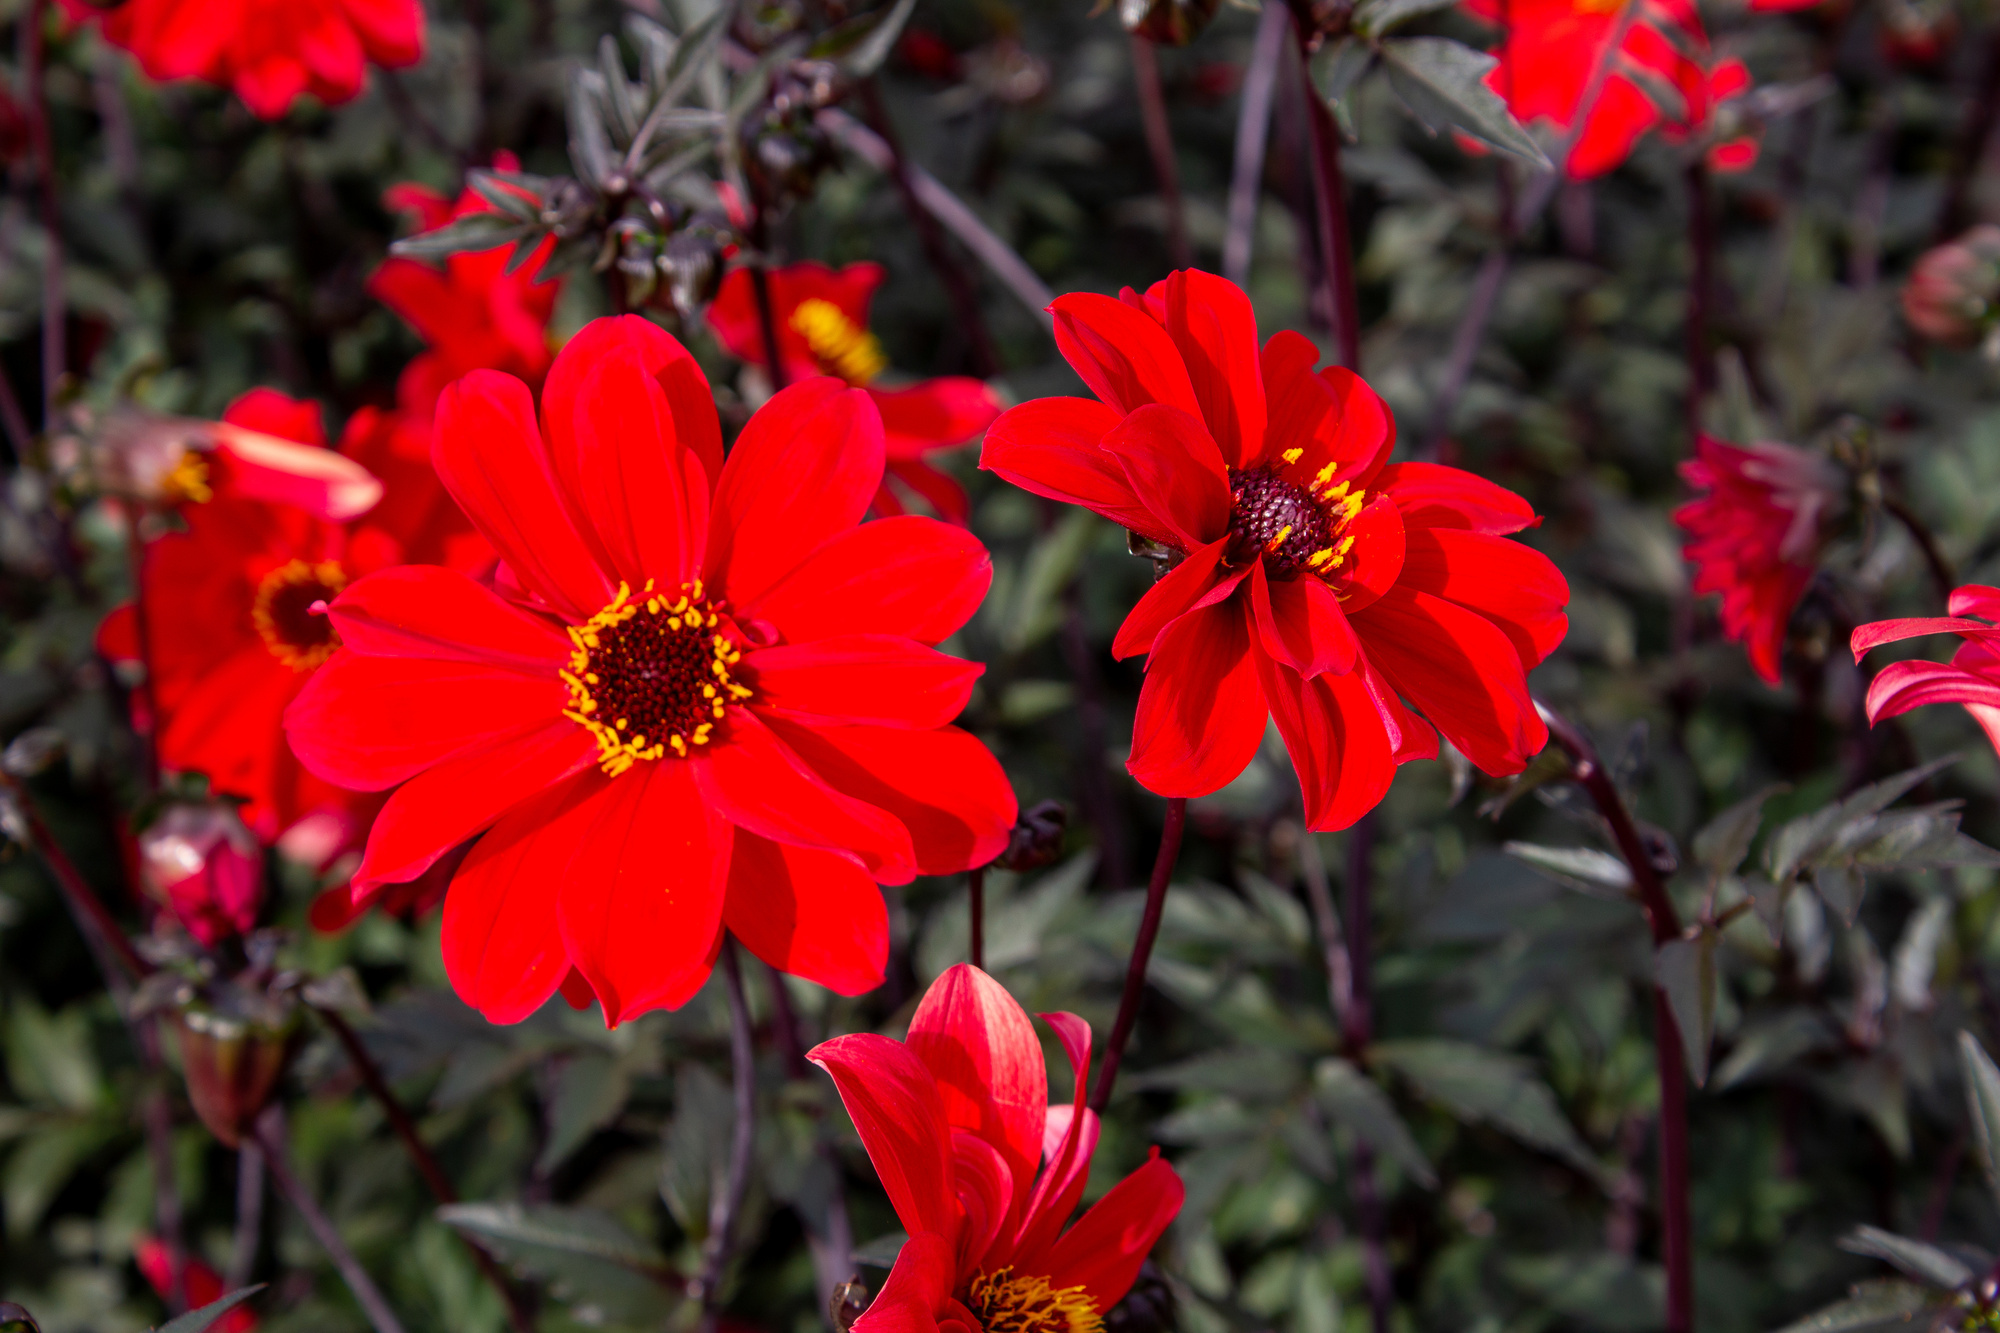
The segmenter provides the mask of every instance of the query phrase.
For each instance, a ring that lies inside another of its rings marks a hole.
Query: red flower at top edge
[[[1130,1289],[1147,1254],[1180,1210],[1185,1192],[1177,1172],[1154,1151],[1147,1162],[1114,1186],[1066,1230],[1085,1188],[1099,1130],[1096,1115],[1083,1104],[1092,1046],[1089,1025],[1071,1013],[1042,1014],[1065,1046],[1075,1077],[1074,1103],[1051,1107],[1043,1052],[1027,1014],[998,982],[974,967],[960,963],[934,981],[912,1017],[906,1044],[868,1033],[841,1036],[816,1047],[808,1056],[831,1074],[908,1237],[880,1294],[854,1325],[855,1333],[976,1333],[983,1328],[1040,1333],[1100,1333],[1105,1315]]]
[[[813,378],[777,395],[752,417],[725,462],[713,397],[694,358],[657,326],[632,316],[590,323],[555,358],[537,411],[526,385],[506,374],[478,370],[447,389],[439,405],[432,453],[440,478],[504,562],[492,587],[448,570],[413,566],[354,581],[330,606],[342,647],[293,702],[286,724],[295,752],[320,776],[356,789],[393,790],[375,823],[355,882],[357,895],[416,878],[459,844],[487,830],[452,879],[444,910],[443,961],[460,996],[495,1022],[526,1018],[577,969],[614,1023],[686,1001],[708,976],[724,926],[767,963],[850,994],[879,984],[887,952],[887,912],[878,886],[985,864],[1004,848],[1017,808],[1003,771],[977,739],[951,726],[981,669],[932,648],[973,614],[990,580],[990,558],[969,533],[923,517],[859,522],[880,483],[884,445],[872,400],[830,378]]]
[[[191,78],[234,89],[255,114],[269,121],[283,115],[300,95],[311,94],[330,106],[352,100],[364,86],[367,60],[392,68],[415,65],[424,55],[425,20],[421,0],[130,0],[108,11],[85,0],[61,0],[73,21],[100,20],[105,40],[134,54],[147,76],[161,81]]]
[[[2000,753],[2000,626],[1990,622],[2000,622],[2000,589],[1980,584],[1957,587],[1950,597],[1947,617],[1895,619],[1859,626],[1853,633],[1850,646],[1858,663],[1867,652],[1881,645],[1923,635],[1952,632],[1964,640],[1948,665],[1920,659],[1900,661],[1881,669],[1871,682],[1864,702],[1871,725],[1928,704],[1952,702],[1963,705]]]
[[[1788,624],[1817,567],[1823,519],[1840,503],[1840,477],[1826,458],[1809,451],[1772,441],[1737,447],[1701,435],[1696,442],[1696,457],[1680,464],[1682,478],[1705,494],[1674,511],[1673,520],[1690,535],[1683,554],[1695,567],[1694,591],[1722,596],[1722,625],[1728,638],[1742,643],[1757,674],[1771,684],[1779,683],[1781,653]]]
[[[879,264],[855,263],[836,271],[820,263],[804,262],[771,271],[770,281],[781,362],[789,381],[830,374],[870,393],[882,417],[887,454],[887,476],[872,505],[882,517],[902,514],[905,506],[887,482],[890,477],[920,497],[945,519],[962,525],[968,518],[968,500],[961,485],[925,460],[925,455],[969,443],[1000,414],[1000,400],[984,382],[965,376],[938,377],[893,390],[874,387],[874,381],[888,366],[880,344],[868,330],[868,307],[885,273]],[[738,268],[727,274],[707,315],[712,329],[732,355],[762,367],[768,362],[749,271]]]
[[[1149,654],[1128,771],[1159,795],[1192,797],[1214,792],[1246,767],[1274,716],[1301,782],[1311,828],[1345,828],[1381,801],[1399,763],[1436,755],[1436,734],[1402,704],[1406,698],[1485,772],[1518,772],[1548,737],[1527,691],[1526,676],[1564,637],[1567,582],[1544,555],[1504,537],[1540,522],[1520,496],[1456,468],[1424,463],[1387,464],[1395,430],[1387,408],[1359,377],[1337,366],[1314,372],[1319,352],[1302,334],[1281,331],[1260,348],[1249,298],[1227,280],[1189,269],[1138,295],[1067,294],[1052,304],[1058,348],[1099,399],[1047,398],[1008,410],[988,432],[981,465],[1036,494],[1081,505],[1173,550],[1181,559],[1129,613],[1112,646],[1118,658]]]

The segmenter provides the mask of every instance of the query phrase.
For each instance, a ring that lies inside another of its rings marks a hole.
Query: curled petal
[[[1263,737],[1268,713],[1254,663],[1246,610],[1234,599],[1186,613],[1157,636],[1138,704],[1128,771],[1147,789],[1166,796],[1196,797],[1212,793],[1242,773]]]

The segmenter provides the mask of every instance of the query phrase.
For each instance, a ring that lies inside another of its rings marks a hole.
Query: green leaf
[[[539,235],[539,228],[490,212],[467,214],[442,228],[397,240],[390,247],[391,254],[399,257],[433,259],[458,253],[491,250],[527,237]]]
[[[1460,1042],[1438,1039],[1378,1043],[1370,1049],[1370,1059],[1393,1070],[1465,1121],[1489,1124],[1528,1145],[1547,1152],[1598,1178],[1601,1167],[1561,1110],[1552,1091],[1523,1059]]]
[[[1774,1016],[1767,1016],[1747,1023],[1736,1039],[1735,1046],[1714,1071],[1714,1091],[1723,1091],[1764,1073],[1780,1070],[1796,1058],[1815,1050],[1837,1044],[1839,1035],[1817,1014],[1806,1008],[1789,1008]]]
[[[1973,1143],[1996,1199],[2000,1199],[2000,1070],[1975,1037],[1968,1031],[1960,1030],[1959,1049],[1962,1074],[1966,1085]]]
[[[1371,41],[1379,38],[1395,27],[1421,15],[1450,7],[1455,0],[1363,0],[1353,11],[1352,25],[1355,31]]]
[[[1368,43],[1349,37],[1327,44],[1314,56],[1311,67],[1313,81],[1321,96],[1332,106],[1342,106],[1351,91],[1373,62],[1374,50]]]
[[[1622,858],[1600,850],[1580,847],[1560,848],[1510,840],[1501,847],[1503,852],[1532,866],[1569,887],[1593,896],[1622,901],[1630,897],[1632,886],[1630,870]]]
[[[208,1304],[180,1315],[158,1328],[157,1333],[203,1333],[231,1310],[264,1289],[266,1284],[259,1283],[229,1292]]]
[[[916,0],[895,0],[891,6],[846,20],[820,36],[808,51],[809,58],[838,60],[846,73],[855,79],[867,78],[878,70],[891,52],[915,8]]]
[[[467,173],[467,184],[487,202],[500,212],[527,224],[540,221],[540,201],[528,197],[490,173],[476,169]]]
[[[623,1062],[601,1051],[580,1051],[561,1064],[549,1110],[549,1134],[535,1167],[538,1174],[548,1174],[586,1141],[595,1132],[615,1119],[624,1108],[630,1089],[630,1068]]]
[[[1882,1259],[1921,1281],[1948,1291],[1955,1291],[1970,1283],[1975,1275],[1972,1269],[1951,1253],[1923,1241],[1898,1235],[1869,1225],[1863,1225],[1837,1242],[1839,1248],[1850,1253]]]
[[[1923,1325],[1916,1319],[1919,1314],[1940,1304],[1937,1299],[1923,1288],[1900,1280],[1888,1279],[1858,1284],[1849,1296],[1783,1328],[1777,1333],[1887,1333],[1891,1330],[1921,1329]]]
[[[1777,830],[1767,844],[1766,861],[1773,879],[1783,881],[1795,876],[1842,837],[1843,830],[1850,830],[1888,807],[1918,785],[1958,759],[1955,754],[1870,785],[1821,810],[1791,820]]]
[[[686,1064],[676,1070],[675,1115],[667,1129],[660,1181],[661,1196],[676,1221],[690,1236],[703,1237],[707,1232],[710,1202],[715,1192],[723,1187],[732,1140],[735,1109],[730,1089],[705,1066]]]
[[[1064,613],[1060,596],[1074,577],[1089,546],[1101,530],[1100,520],[1086,509],[1072,509],[1053,531],[1039,539],[1028,555],[1017,582],[1000,635],[1002,646],[1010,653],[1022,652],[1048,635],[1060,624]]]
[[[438,1210],[438,1218],[451,1226],[480,1238],[506,1259],[547,1282],[556,1298],[592,1315],[587,1322],[640,1326],[659,1327],[680,1303],[681,1280],[654,1249],[603,1212],[563,1206],[478,1203],[449,1205]]]
[[[1314,1094],[1329,1117],[1353,1131],[1402,1168],[1426,1188],[1435,1189],[1438,1183],[1435,1171],[1382,1088],[1350,1062],[1336,1058],[1321,1059],[1314,1071]]]
[[[1387,40],[1379,47],[1392,87],[1404,104],[1433,134],[1453,127],[1497,150],[1507,152],[1544,168],[1550,165],[1547,158],[1500,98],[1482,80],[1497,60],[1451,38],[1415,37]]]
[[[1761,826],[1763,807],[1771,797],[1789,789],[1785,784],[1773,784],[1727,808],[1695,834],[1691,847],[1694,859],[1717,877],[1733,875],[1742,864]]]
[[[1713,1039],[1717,986],[1715,955],[1716,937],[1712,931],[1702,930],[1695,939],[1672,940],[1660,947],[1656,954],[1656,981],[1665,996],[1679,1031],[1688,1072],[1698,1088],[1706,1083],[1710,1047]]]

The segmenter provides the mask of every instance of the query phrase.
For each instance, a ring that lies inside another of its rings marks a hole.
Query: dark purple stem
[[[1318,236],[1328,309],[1333,318],[1342,365],[1358,373],[1361,359],[1358,301],[1341,157],[1340,131],[1324,101],[1317,94],[1305,62],[1305,47],[1310,34],[1302,27],[1296,27],[1299,40],[1299,73],[1310,116],[1310,163]]]
[[[1166,213],[1166,229],[1169,257],[1176,269],[1192,267],[1193,258],[1186,227],[1177,160],[1154,45],[1150,39],[1135,33],[1129,37],[1136,87],[1147,142]]]
[[[55,162],[46,101],[44,75],[46,15],[49,0],[29,0],[20,38],[23,90],[38,186],[41,217],[46,245],[43,263],[43,323],[42,338],[44,430],[51,428],[66,369],[66,300],[63,269],[64,263]]]
[[[984,970],[984,917],[985,913],[984,892],[986,867],[973,868],[968,874],[970,926],[969,961],[973,967]]]
[[[1690,379],[1687,409],[1689,436],[1701,433],[1701,406],[1715,386],[1715,365],[1711,343],[1711,327],[1715,303],[1715,239],[1707,165],[1698,155],[1689,164],[1686,172],[1689,238],[1692,260],[1686,331],[1686,350]]]
[[[1089,1097],[1089,1107],[1101,1116],[1109,1102],[1125,1046],[1137,1019],[1137,1012],[1144,990],[1147,967],[1160,927],[1167,890],[1178,857],[1185,826],[1186,798],[1170,798],[1167,802],[1165,819],[1139,928],[1136,935],[1117,1014],[1096,1082]]]
[[[723,1190],[711,1201],[709,1227],[698,1285],[702,1333],[714,1333],[719,1321],[721,1288],[733,1249],[735,1227],[747,1195],[753,1155],[755,1124],[755,1060],[751,1019],[734,938],[724,936],[720,956],[731,1022],[732,1083],[734,1098],[734,1127],[728,1169]]]

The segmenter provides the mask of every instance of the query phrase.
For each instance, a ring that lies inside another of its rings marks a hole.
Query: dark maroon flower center
[[[1241,563],[1262,554],[1269,568],[1288,573],[1302,571],[1327,574],[1337,548],[1337,527],[1345,525],[1345,513],[1337,508],[1334,515],[1304,487],[1265,468],[1229,471],[1233,505],[1230,524],[1232,560]]]
[[[253,625],[271,653],[283,664],[301,671],[313,669],[329,658],[341,642],[323,605],[338,596],[348,583],[345,571],[336,560],[311,564],[296,558],[266,575],[257,588],[252,609]]]

